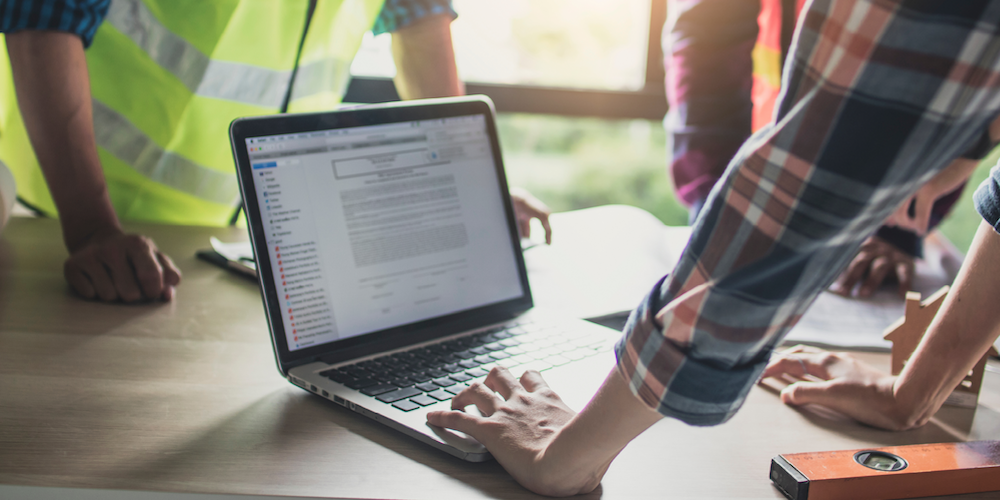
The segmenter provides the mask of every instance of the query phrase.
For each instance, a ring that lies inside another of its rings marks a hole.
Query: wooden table
[[[278,376],[256,283],[194,258],[194,250],[207,246],[211,234],[231,242],[247,236],[239,229],[133,225],[128,229],[150,235],[180,266],[185,278],[173,302],[126,306],[82,301],[71,294],[60,272],[65,255],[57,221],[15,218],[0,237],[0,484],[210,493],[367,498],[532,498],[494,462],[475,464],[462,462],[294,387]],[[1000,434],[1000,374],[992,360],[978,411],[945,408],[933,422],[912,432],[886,432],[782,405],[773,389],[753,388],[742,411],[727,424],[711,428],[693,428],[671,419],[660,422],[628,446],[610,468],[601,487],[590,497],[783,499],[768,480],[769,460],[777,454],[972,439],[997,439]],[[872,362],[887,368],[887,355],[863,354]],[[961,498],[997,498],[995,493]]]

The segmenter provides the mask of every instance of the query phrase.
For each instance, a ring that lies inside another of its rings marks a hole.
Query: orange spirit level
[[[962,494],[1000,490],[1000,441],[977,441],[962,443],[947,443],[780,455],[772,459],[770,477],[775,484],[790,500],[886,500],[917,497]]]

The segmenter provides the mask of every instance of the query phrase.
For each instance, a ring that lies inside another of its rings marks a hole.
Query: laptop
[[[484,446],[468,435],[428,425],[426,412],[450,408],[451,398],[500,363],[519,375],[528,369],[539,369],[554,389],[579,410],[614,365],[613,344],[619,333],[586,321],[555,317],[534,309],[525,265],[501,157],[492,103],[486,97],[464,97],[373,105],[331,112],[235,119],[230,134],[264,304],[278,369],[291,383],[466,461],[483,461],[492,458]]]

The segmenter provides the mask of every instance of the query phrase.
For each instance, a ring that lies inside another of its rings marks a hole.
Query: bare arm
[[[782,391],[782,401],[796,405],[816,403],[841,411],[860,421],[883,428],[902,430],[923,425],[936,413],[951,392],[978,361],[1000,334],[1000,310],[994,304],[1000,291],[1000,236],[985,221],[980,226],[967,258],[947,298],[899,377],[895,377],[863,364],[849,355],[799,347],[773,359],[764,373],[764,377],[784,375],[803,376],[803,369],[823,380],[818,382],[805,381],[792,384]]]
[[[499,462],[520,484],[537,493],[554,496],[567,496],[589,492],[597,487],[611,462],[630,441],[662,417],[633,395],[618,370],[613,369],[595,396],[579,414],[574,414],[545,383],[538,372],[529,370],[519,379],[515,379],[507,369],[500,367],[493,369],[483,384],[475,383],[453,399],[452,408],[459,409],[475,404],[484,417],[457,411],[437,411],[428,414],[428,421],[434,425],[455,429],[473,436],[485,445]]]
[[[450,29],[451,16],[447,14],[440,14],[426,17],[392,33],[392,51],[397,69],[397,74],[394,80],[398,93],[402,99],[414,99],[465,95],[464,85],[458,77]]]
[[[65,243],[71,255],[65,266],[66,278],[74,289],[86,298],[133,301],[143,298],[170,298],[181,276],[167,257],[159,252],[151,241],[141,236],[124,234],[111,204],[97,152],[93,123],[89,80],[82,42],[78,36],[69,33],[45,31],[23,31],[7,35],[7,44],[19,104],[28,134],[60,216]]]
[[[894,395],[901,403],[907,418],[904,427],[920,426],[927,422],[953,390],[1000,335],[1000,310],[995,303],[1000,292],[1000,235],[989,224],[982,222],[970,249],[970,255],[964,263],[952,289],[921,342],[899,376],[894,388]]]
[[[74,34],[39,31],[22,31],[7,36],[8,47],[19,104],[33,146],[62,219],[65,243],[71,252],[77,250],[93,235],[102,231],[121,229],[111,205],[97,153],[93,127],[89,79],[81,40]]]

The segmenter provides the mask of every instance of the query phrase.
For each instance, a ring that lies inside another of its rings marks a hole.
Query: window
[[[621,203],[645,208],[669,225],[686,224],[687,210],[675,200],[666,169],[665,133],[660,123],[666,111],[660,38],[666,15],[666,0],[507,0],[503,2],[484,2],[480,0],[453,0],[459,18],[451,25],[458,67],[470,94],[487,94],[496,104],[505,165],[511,185],[525,187],[558,212],[611,203]],[[368,34],[352,66],[353,81],[345,100],[352,102],[378,102],[398,99],[390,78],[395,74],[388,35],[374,37]]]
[[[520,112],[624,118],[661,119],[666,109],[663,87],[662,57],[659,40],[665,15],[665,0],[510,0],[506,2],[484,2],[477,0],[453,0],[460,17],[453,23],[452,30],[459,71],[470,93],[481,93],[491,96],[500,112]],[[355,77],[346,100],[356,102],[378,102],[396,98],[390,79],[395,72],[391,57],[389,36],[374,37],[368,34],[352,67]]]

